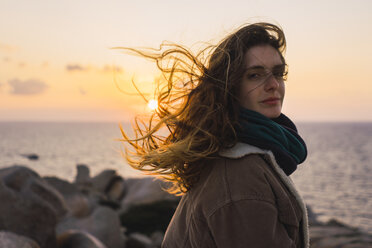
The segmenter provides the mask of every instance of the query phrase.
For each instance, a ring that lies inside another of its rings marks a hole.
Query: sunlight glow
[[[157,109],[158,105],[158,101],[153,99],[151,99],[148,103],[147,107],[148,106],[151,110],[153,110]]]

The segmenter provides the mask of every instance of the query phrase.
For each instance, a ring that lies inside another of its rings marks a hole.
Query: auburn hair
[[[187,192],[198,180],[203,164],[207,160],[217,157],[219,151],[233,146],[237,141],[235,128],[238,123],[238,113],[239,105],[237,95],[244,71],[246,51],[256,45],[269,45],[276,49],[284,60],[283,56],[286,46],[285,36],[281,28],[273,24],[260,22],[243,26],[223,39],[216,47],[211,45],[195,54],[185,47],[177,44],[163,43],[159,49],[139,49],[123,47],[116,47],[154,61],[161,72],[164,80],[159,82],[157,94],[158,107],[147,121],[137,117],[133,126],[135,137],[130,138],[121,127],[123,141],[129,144],[126,148],[126,158],[129,164],[134,168],[173,182],[173,186],[168,189],[171,193],[180,194]]]

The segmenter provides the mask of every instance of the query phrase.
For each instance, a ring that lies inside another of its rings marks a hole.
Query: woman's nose
[[[271,72],[269,76],[268,74],[268,77],[265,82],[265,88],[266,90],[277,89],[279,87],[280,83],[278,79],[277,79]]]

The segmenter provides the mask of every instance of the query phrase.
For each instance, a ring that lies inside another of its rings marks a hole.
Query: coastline
[[[60,248],[89,246],[100,248],[160,247],[167,226],[179,201],[179,197],[171,195],[162,190],[168,184],[150,177],[138,178],[123,178],[114,170],[104,170],[91,177],[89,169],[86,165],[77,165],[77,172],[73,183],[56,177],[42,177],[35,171],[23,166],[14,165],[9,167],[0,169],[0,194],[5,203],[0,206],[0,248],[6,244],[19,244],[14,242],[23,242],[31,247],[56,247]],[[335,219],[324,222],[319,222],[316,215],[309,206],[309,216],[311,247],[321,247],[361,248],[372,247],[372,234],[364,232],[357,228],[348,226]]]

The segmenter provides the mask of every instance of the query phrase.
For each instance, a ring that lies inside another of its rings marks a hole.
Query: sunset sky
[[[159,76],[153,65],[144,59],[124,54],[109,48],[117,46],[142,47],[157,47],[164,39],[191,47],[199,47],[206,42],[214,44],[233,30],[246,23],[266,21],[278,24],[283,28],[287,38],[287,49],[286,58],[289,65],[289,75],[283,112],[296,121],[372,121],[372,1],[367,0],[263,1],[191,0],[187,1],[161,0],[148,0],[126,1],[122,0],[94,1],[71,0],[57,1],[38,0],[28,1],[0,0],[0,121],[126,121],[132,119],[134,115],[150,111],[141,97],[136,94],[131,82],[132,78],[150,101],[154,90],[153,79]]]

